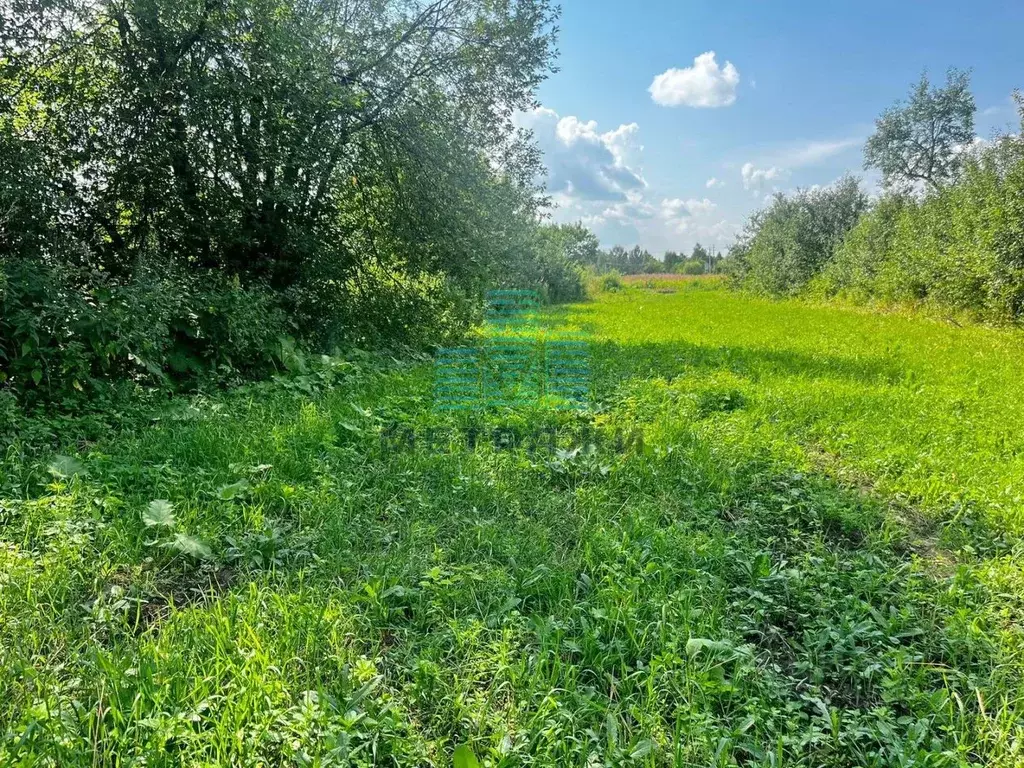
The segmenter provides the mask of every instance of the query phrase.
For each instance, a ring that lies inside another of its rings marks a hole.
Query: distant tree
[[[581,223],[553,225],[548,228],[552,237],[558,240],[564,252],[565,257],[582,265],[591,266],[598,266],[601,254],[599,241],[597,237]]]
[[[678,264],[682,262],[683,258],[680,254],[674,251],[666,251],[663,261],[665,272],[673,272]]]
[[[945,88],[932,88],[925,73],[911,91],[908,104],[897,102],[876,120],[876,130],[865,145],[865,167],[881,170],[885,186],[905,190],[921,183],[934,190],[955,178],[964,158],[964,148],[973,142],[975,102],[969,88],[969,74],[952,68],[948,73]]]
[[[630,250],[627,255],[627,269],[629,273],[636,274],[642,271],[646,261],[645,256],[645,252],[638,244]]]
[[[691,260],[696,261],[706,266],[708,263],[710,258],[710,254],[705,247],[698,243],[696,243],[690,257]]]
[[[614,270],[623,273],[628,273],[628,253],[622,246],[616,245],[603,254],[599,265],[602,270]]]

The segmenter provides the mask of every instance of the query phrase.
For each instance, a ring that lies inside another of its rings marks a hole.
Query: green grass
[[[642,430],[643,447],[558,452],[497,450],[485,439],[472,451],[388,447],[380,433],[394,423],[427,429],[444,421],[430,411],[430,366],[337,365],[297,379],[175,405],[160,417],[84,443],[72,428],[41,449],[39,436],[12,444],[0,468],[0,766],[451,765],[456,746],[468,743],[482,763],[497,766],[931,766],[1024,764],[1022,486],[1024,475],[1024,345],[1019,334],[742,297],[697,282],[625,289],[551,314],[594,333],[595,412],[583,415],[491,414],[484,425],[554,423],[604,434]]]

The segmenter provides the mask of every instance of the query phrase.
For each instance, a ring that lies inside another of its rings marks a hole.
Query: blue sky
[[[903,96],[926,67],[934,82],[943,82],[947,67],[970,68],[977,105],[976,130],[982,138],[1016,123],[1010,95],[1014,87],[1024,88],[1024,2],[819,2],[702,2],[674,0],[562,0],[559,70],[540,89],[541,110],[521,117],[545,152],[556,221],[583,220],[608,245],[638,243],[659,254],[667,248],[689,250],[696,241],[725,248],[748,215],[773,192],[830,183],[849,170],[862,176],[870,189],[878,179],[862,171],[862,147],[877,115]]]

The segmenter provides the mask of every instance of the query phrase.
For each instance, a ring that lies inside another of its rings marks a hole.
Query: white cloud
[[[639,126],[635,123],[623,125],[612,131],[600,133],[595,121],[583,121],[574,116],[560,117],[555,111],[545,108],[539,108],[516,117],[517,124],[533,131],[538,145],[543,152],[548,175],[546,184],[549,194],[570,200],[625,201],[629,193],[643,189],[647,185],[633,159],[643,150],[636,142]],[[559,205],[566,201],[560,198]]]
[[[720,180],[715,177],[711,177],[713,178],[708,179],[705,185],[707,189],[719,188],[725,186],[725,182]]]
[[[766,168],[756,168],[751,162],[747,162],[742,166],[741,173],[743,181],[743,185],[745,189],[756,189],[766,184],[771,181],[783,179],[788,176],[788,172],[783,169],[773,166]]]
[[[717,208],[716,204],[706,198],[685,200],[677,198],[663,199],[660,206],[659,216],[664,223],[677,232],[686,232],[695,227],[700,227],[706,225],[708,216]]]
[[[618,243],[629,246],[639,244],[657,254],[667,249],[690,250],[696,241],[724,244],[736,228],[708,197],[655,197],[648,188],[642,173],[643,147],[640,142],[640,129],[636,123],[623,124],[612,130],[601,131],[597,123],[574,116],[562,116],[550,109],[539,108],[516,116],[518,126],[532,130],[543,157],[547,173],[546,182],[553,220],[561,223],[580,222],[592,229],[606,246]],[[715,187],[725,184],[716,179]]]
[[[954,145],[952,149],[953,153],[958,155],[963,154],[970,156],[976,156],[982,150],[992,145],[993,141],[979,136],[975,136],[971,143],[961,144]]]
[[[680,199],[664,199],[661,204],[662,212],[669,215],[678,215],[684,212],[689,215],[694,215],[707,213],[715,209],[717,205],[705,197],[703,200],[691,199],[684,200]]]
[[[634,191],[627,194],[627,199],[605,208],[601,215],[604,219],[624,222],[634,222],[649,219],[656,215],[656,209],[644,200],[642,194]]]
[[[649,88],[653,101],[661,106],[686,106],[702,108],[710,108],[728,106],[736,101],[736,91],[740,78],[738,71],[731,62],[726,61],[724,67],[718,67],[713,50],[695,57],[692,67],[680,69],[672,68],[655,77]]]

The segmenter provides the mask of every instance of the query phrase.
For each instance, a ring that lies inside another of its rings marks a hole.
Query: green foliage
[[[521,234],[520,251],[509,253],[508,258],[493,266],[490,282],[502,287],[537,290],[548,303],[576,302],[585,296],[584,264],[588,263],[599,250],[596,237],[580,225],[543,225],[528,229]]]
[[[880,170],[886,187],[904,191],[921,184],[935,190],[955,179],[964,159],[964,149],[974,142],[974,122],[975,102],[969,86],[969,73],[950,69],[945,88],[932,88],[925,73],[912,89],[906,105],[898,103],[886,111],[876,122],[876,130],[865,145],[865,167]]]
[[[472,748],[466,744],[456,747],[453,757],[453,764],[454,768],[480,768],[480,764]]]
[[[9,288],[0,299],[0,359],[4,364],[0,380],[30,397],[75,399],[94,395],[112,379],[127,379],[141,383],[162,384],[206,374],[261,375],[273,369],[275,344],[292,329],[283,311],[266,290],[211,276],[202,281],[184,271],[138,265],[132,278],[122,281],[109,275],[58,263],[50,267],[21,260],[11,263]]]
[[[582,263],[600,273],[612,271],[625,275],[646,274],[657,274],[665,271],[665,264],[638,245],[629,250],[617,245],[606,251],[595,248],[589,251],[587,260]]]
[[[884,197],[873,205],[847,234],[840,246],[836,249],[834,258],[826,265],[820,276],[816,278],[811,287],[811,293],[838,295],[856,301],[866,300],[872,293],[892,249],[897,225],[906,206],[913,204],[907,197],[895,195]]]
[[[150,502],[146,510],[143,514],[143,522],[148,527],[174,527],[174,522],[173,505],[166,500],[159,499]]]
[[[457,427],[431,410],[431,366],[367,356],[327,361],[310,355],[279,379],[138,412],[118,431],[86,421],[32,421],[0,452],[0,765],[449,765],[474,758],[482,765],[769,766],[1013,765],[1021,757],[1024,666],[1019,615],[1022,576],[1020,479],[1024,470],[1022,351],[1018,333],[947,325],[712,290],[714,280],[675,280],[648,290],[630,286],[554,312],[593,331],[594,411],[581,414],[483,413],[480,436],[508,423],[591,429],[588,445],[559,444],[560,451],[497,450],[490,439],[453,453],[425,441],[397,448],[381,438],[388,426]],[[619,428],[644,439],[620,453],[610,447]]]
[[[617,271],[612,271],[600,276],[599,281],[599,289],[602,291],[615,291],[622,290],[623,286],[622,277]]]
[[[706,263],[707,262],[695,259],[688,259],[677,267],[676,272],[680,274],[693,276],[698,275],[702,275],[706,273]]]
[[[730,250],[729,263],[724,268],[740,286],[748,290],[771,295],[797,294],[832,259],[834,251],[867,207],[867,199],[855,178],[848,176],[828,187],[800,191],[790,196],[777,194],[769,207],[753,214],[739,242]]]
[[[546,0],[518,0],[512,3],[385,0],[373,3],[230,0],[223,3],[138,2],[56,3],[28,0],[7,8],[0,64],[0,385],[28,403],[42,398],[59,403],[118,381],[148,386],[263,376],[277,366],[283,337],[320,352],[346,342],[421,345],[449,335],[473,315],[464,308],[507,263],[526,263],[554,298],[577,298],[581,286],[566,258],[536,246],[539,155],[512,122],[514,111],[532,106],[536,87],[552,66],[555,12]]]
[[[836,188],[843,193],[821,208],[832,213],[817,217],[813,211],[826,199],[804,193],[791,199],[777,197],[772,207],[756,214],[722,266],[737,286],[775,295],[802,292],[815,297],[922,307],[986,322],[1017,323],[1024,317],[1024,101],[1015,93],[1021,116],[1021,133],[998,136],[987,142],[973,143],[972,104],[965,75],[952,73],[946,89],[931,90],[923,79],[910,105],[886,114],[868,147],[869,164],[903,158],[906,168],[880,166],[895,190],[878,200],[862,215],[866,202],[848,180]],[[936,134],[926,156],[886,147],[897,128],[905,132],[904,140],[920,148],[924,135]],[[924,194],[914,195],[906,190],[924,181]]]
[[[1024,306],[1024,138],[1004,135],[965,159],[959,180],[921,199],[886,197],[857,223],[814,288],[818,293],[864,301],[875,300],[888,303],[923,304],[993,322],[1013,322],[1021,319]]]

